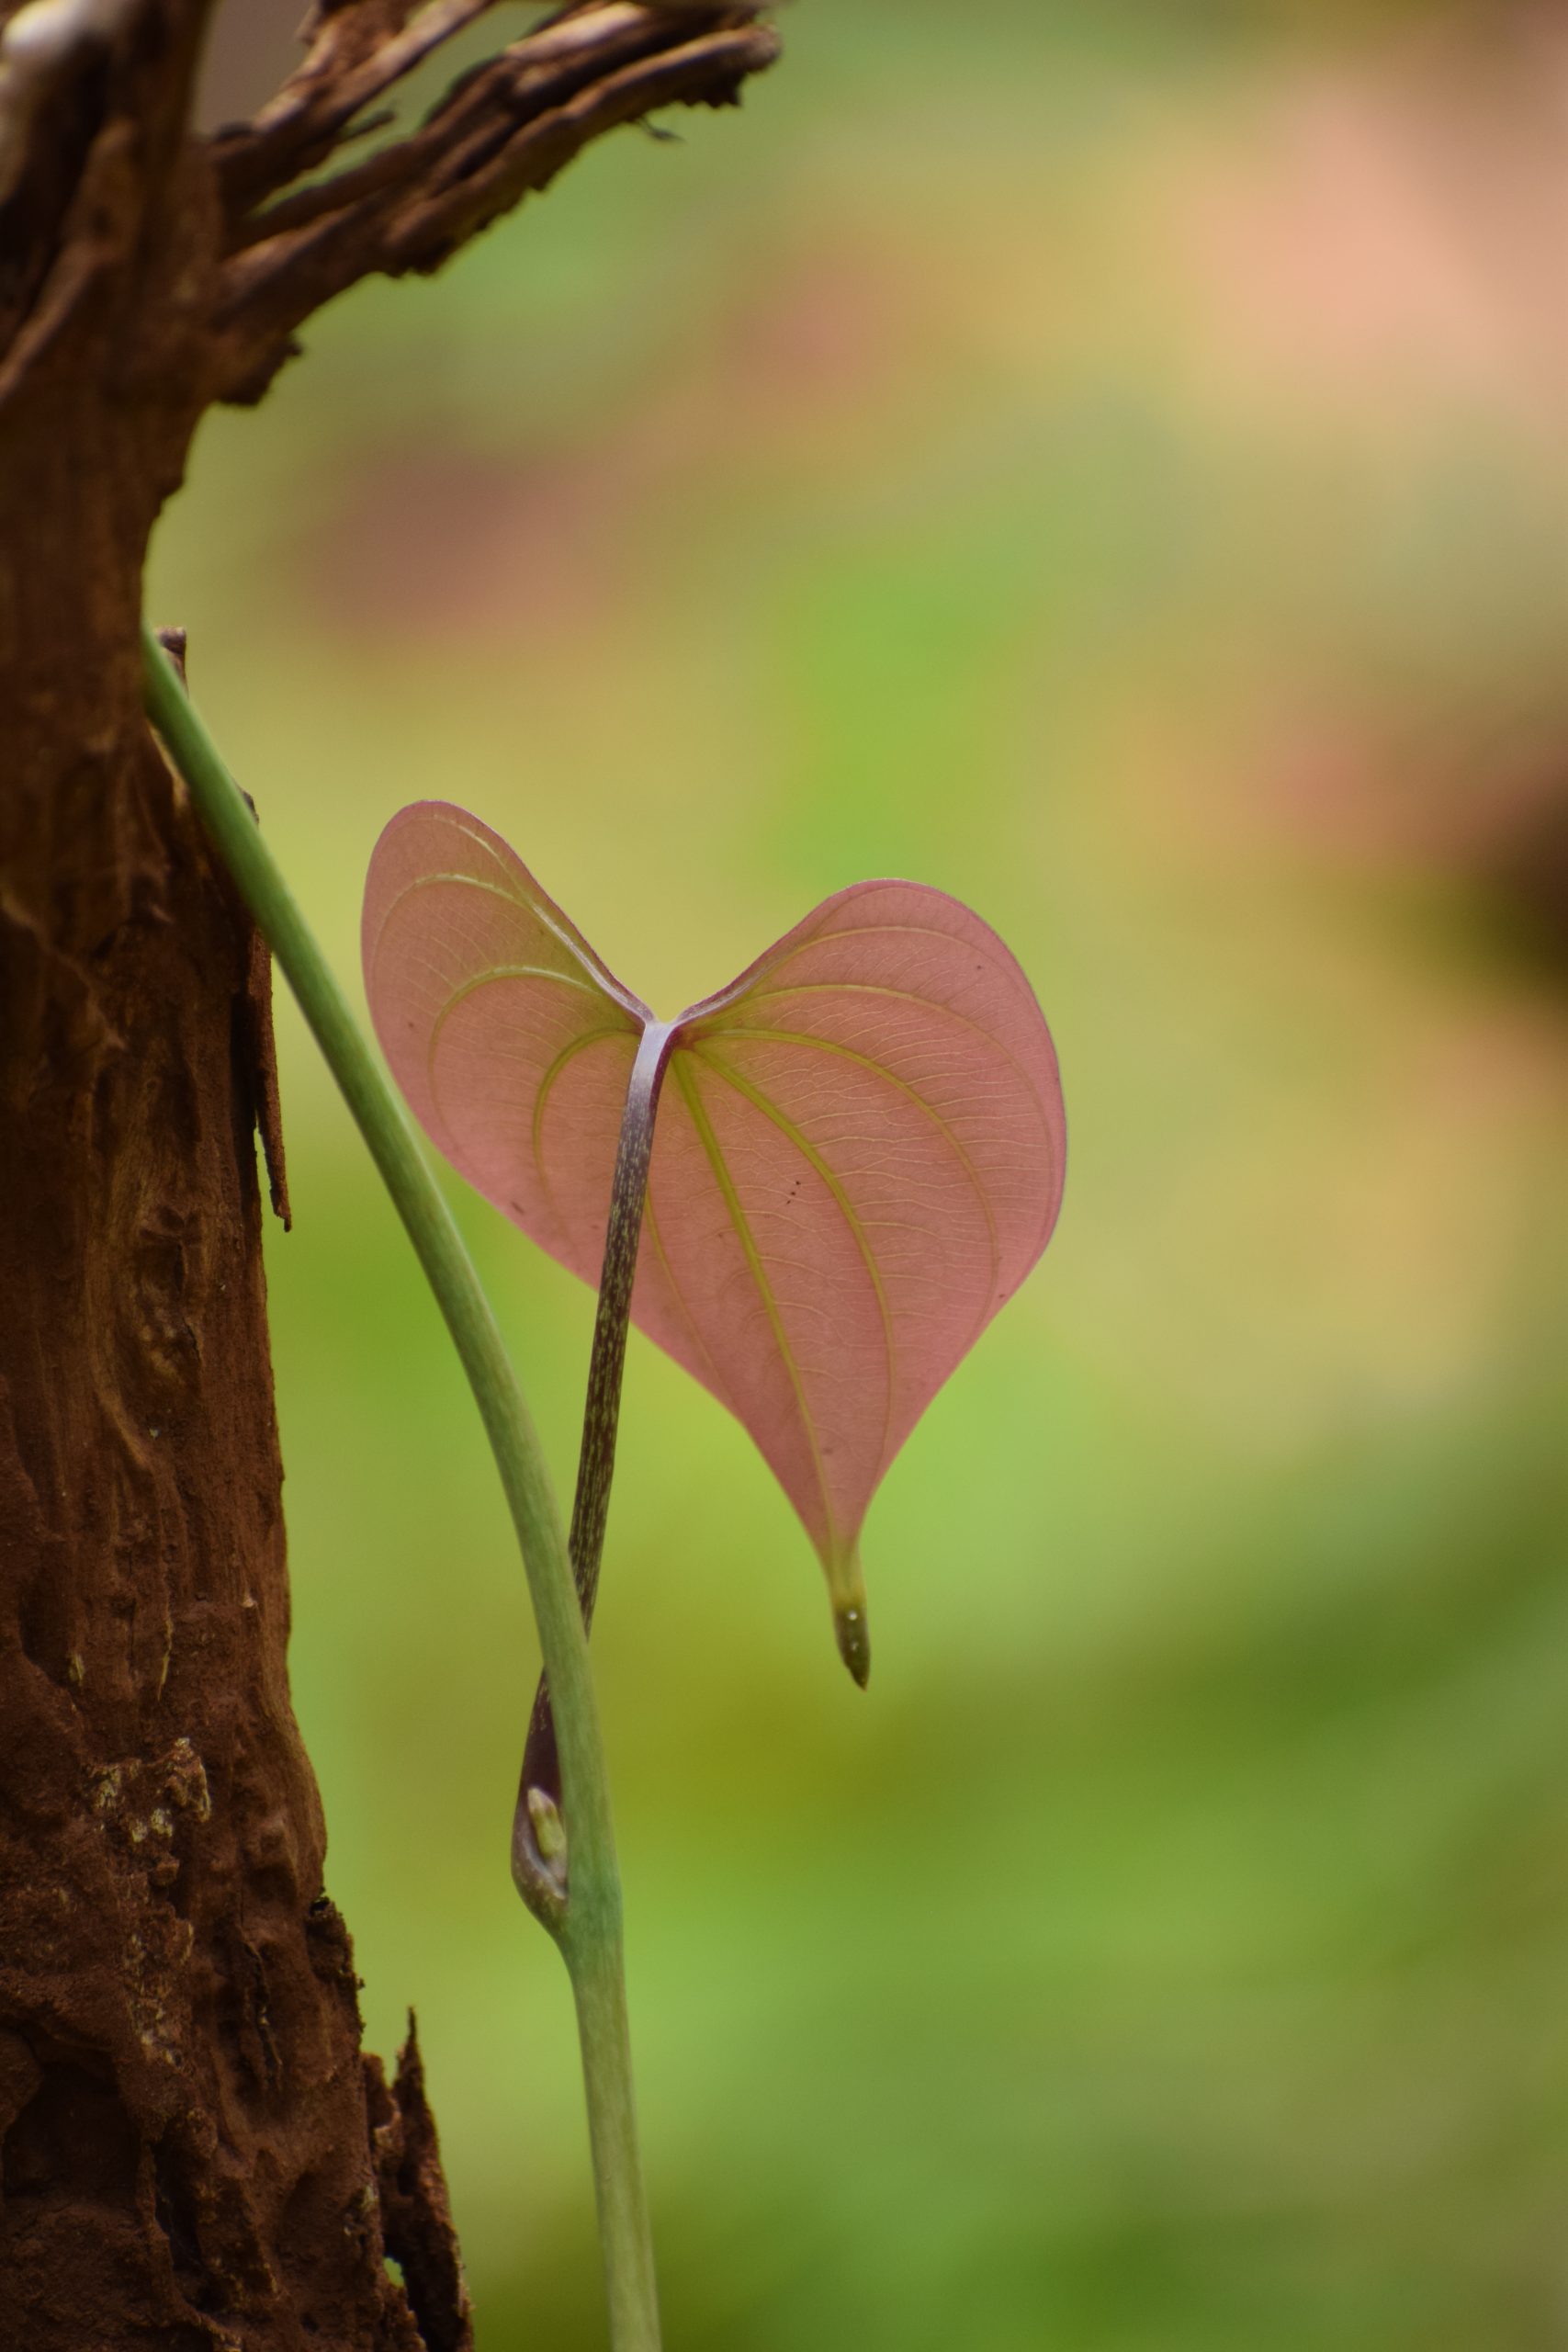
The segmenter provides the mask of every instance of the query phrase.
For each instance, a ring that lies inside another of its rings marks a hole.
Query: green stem
[[[572,1830],[572,1892],[563,1939],[576,2006],[612,2340],[615,2352],[660,2352],[660,2331],[651,2236],[638,2150],[625,1979],[618,1942],[585,1933],[580,1946],[576,1881],[577,1832]]]
[[[660,2335],[649,2232],[637,2148],[625,1993],[620,1893],[605,1766],[584,1628],[558,1508],[526,1402],[460,1234],[422,1155],[407,1113],[363,1036],[252,815],[158,640],[142,623],[144,697],[149,717],[288,979],[400,1216],[453,1338],[481,1416],[516,1530],[551,1691],[570,1828],[570,1894],[542,1913],[565,1958],[576,2001],[614,2352],[658,2352]]]

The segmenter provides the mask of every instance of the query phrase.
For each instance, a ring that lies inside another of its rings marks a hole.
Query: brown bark
[[[426,46],[483,10],[454,0],[420,17],[400,0],[319,6],[308,65],[256,122],[202,143],[185,128],[204,0],[53,0],[53,47],[0,5],[0,2341],[28,2352],[246,2346],[246,2352],[462,2352],[469,2323],[416,2050],[391,2087],[362,2056],[350,1942],[322,1888],[323,1822],[287,1693],[288,1586],[261,1259],[254,1125],[277,1128],[254,938],[141,721],[136,629],[145,543],[208,401],[256,396],[317,303],[369,269],[427,268],[606,128],[671,96],[721,100],[773,50],[750,6],[590,6],[494,59],[335,195],[288,196]]]

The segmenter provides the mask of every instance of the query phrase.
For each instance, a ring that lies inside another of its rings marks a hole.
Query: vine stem
[[[422,1154],[407,1112],[364,1037],[241,793],[156,637],[142,622],[143,694],[148,715],[209,832],[285,974],[400,1216],[453,1339],[486,1430],[519,1542],[550,1690],[570,1832],[570,1894],[536,1910],[558,1944],[570,1979],[576,2007],[613,2352],[659,2352],[660,2331],[651,2244],[637,2141],[625,1984],[621,1895],[604,1749],[590,1668],[587,1637],[558,1506],[524,1393],[462,1238]]]

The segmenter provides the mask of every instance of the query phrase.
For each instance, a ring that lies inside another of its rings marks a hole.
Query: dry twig
[[[294,349],[297,329],[324,303],[367,275],[431,271],[526,194],[543,187],[598,134],[671,104],[720,106],[737,102],[745,78],[773,62],[778,42],[758,0],[579,0],[458,77],[419,122],[358,161],[332,167],[344,147],[393,123],[392,100],[413,74],[491,11],[489,0],[316,0],[300,66],[256,116],[197,143],[216,220],[200,308],[209,372],[202,397],[251,402]],[[17,251],[51,254],[51,283],[8,281],[0,262],[0,352],[46,309],[52,317],[79,292],[81,244],[68,219],[73,200],[102,169],[105,142],[153,135],[159,126],[113,108],[113,94],[135,91],[138,57],[156,27],[195,56],[204,0],[37,0],[0,13],[0,221],[17,222]],[[58,240],[39,235],[40,209],[53,216]]]

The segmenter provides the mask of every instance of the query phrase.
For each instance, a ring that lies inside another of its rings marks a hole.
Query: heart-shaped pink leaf
[[[1055,1057],[1044,1021],[1021,967],[989,926],[944,892],[904,881],[867,881],[829,898],[728,986],[665,1026],[610,973],[506,844],[477,819],[450,804],[421,803],[392,819],[371,858],[364,916],[364,967],[372,1018],[393,1071],[426,1132],[459,1170],[536,1241],[591,1283],[599,1278],[623,1107],[644,1031],[662,1033],[665,1056],[631,1317],[744,1422],[785,1489],[826,1566],[845,1654],[862,1679],[867,1657],[857,1539],[872,1495],[919,1415],[1045,1248],[1061,1203],[1066,1132]]]

